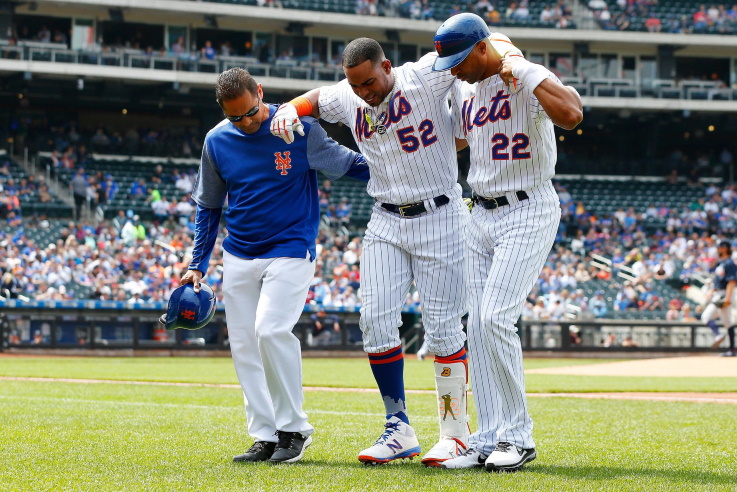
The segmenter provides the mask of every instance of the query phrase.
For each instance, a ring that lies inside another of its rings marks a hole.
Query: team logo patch
[[[443,56],[442,49],[442,44],[441,42],[436,40],[437,41],[434,41],[435,48],[439,56]]]
[[[195,311],[191,310],[185,310],[180,313],[180,316],[185,319],[190,320],[194,320],[196,315]]]
[[[444,367],[441,373],[441,376],[447,377],[451,375],[451,369],[448,367]]]
[[[286,171],[292,168],[291,163],[290,152],[288,151],[283,153],[284,155],[280,152],[274,153],[275,157],[276,169],[277,170],[281,171],[280,175],[286,175],[289,173]]]

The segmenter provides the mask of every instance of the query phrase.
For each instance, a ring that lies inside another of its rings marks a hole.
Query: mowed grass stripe
[[[222,358],[203,361],[196,358],[122,359],[111,360],[107,358],[6,358],[0,357],[0,376],[118,380],[171,383],[187,383],[207,385],[230,385],[237,387],[238,382],[230,360]],[[526,379],[526,389],[529,393],[643,392],[737,392],[737,377],[684,378],[615,376],[582,376],[535,374],[527,374]],[[377,388],[368,364],[364,359],[323,360],[319,359],[305,359],[303,363],[303,385],[308,387],[353,388]],[[410,391],[432,391],[434,387],[433,364],[410,359],[405,362],[405,386]],[[562,366],[569,362],[564,360],[559,362]]]
[[[4,456],[13,458],[0,460],[0,481],[4,490],[186,491],[221,490],[304,490],[343,491],[347,490],[456,491],[499,489],[528,490],[697,491],[732,490],[737,479],[733,461],[737,440],[734,430],[733,407],[723,405],[603,400],[533,399],[528,402],[535,422],[539,457],[521,474],[497,475],[478,470],[454,472],[424,468],[417,461],[372,468],[361,467],[355,456],[378,437],[384,418],[380,399],[368,393],[312,392],[305,394],[305,406],[317,431],[303,461],[292,466],[236,465],[229,460],[251,443],[245,431],[241,392],[236,389],[129,385],[84,385],[19,381],[0,383],[0,395],[13,397],[0,400],[1,439]],[[424,450],[428,450],[437,438],[436,403],[432,395],[418,394],[408,398],[409,411]]]
[[[571,398],[594,398],[636,400],[673,401],[730,404],[737,404],[737,394],[729,393],[708,393],[698,392],[690,394],[686,393],[664,393],[660,394],[652,392],[634,393],[630,392],[624,393],[610,393],[593,392],[589,393],[528,393],[528,397],[539,398],[564,397]],[[158,386],[178,386],[224,388],[234,389],[240,387],[239,385],[223,384],[181,383],[130,381],[72,379],[64,378],[42,378],[4,377],[0,376],[0,381],[16,381],[39,382],[83,384],[145,385]],[[372,393],[377,394],[378,390],[374,388],[342,388],[320,387],[302,387],[306,391],[349,392],[360,393]],[[406,390],[406,394],[436,394],[431,390]],[[468,394],[472,396],[472,391]]]

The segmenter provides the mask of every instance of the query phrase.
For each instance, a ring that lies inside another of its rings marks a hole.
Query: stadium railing
[[[167,309],[163,303],[130,306],[123,302],[107,301],[24,301],[0,300],[0,351],[48,349],[77,350],[103,349],[166,350],[225,350],[229,349],[224,309],[220,306],[214,319],[207,327],[196,331],[176,330],[167,332],[160,327],[157,317]],[[621,320],[598,319],[565,321],[520,320],[518,327],[523,349],[527,351],[589,352],[623,350],[637,352],[693,352],[708,351],[713,338],[710,329],[699,322],[678,322],[638,319]],[[318,310],[318,306],[307,305],[294,331],[304,350],[362,350],[362,344],[358,323],[359,313],[357,308],[325,310],[340,317],[342,330],[326,343],[315,343],[310,334],[312,328],[311,315]],[[402,334],[407,346],[417,347],[422,327],[418,321],[418,310],[407,306],[403,311],[405,321]],[[576,334],[581,343],[574,343],[571,333]],[[631,346],[621,345],[627,338],[632,342]],[[613,335],[613,343],[604,344]]]
[[[234,67],[243,67],[255,76],[259,76],[311,80],[338,81],[344,77],[342,69],[321,64],[314,65],[303,62],[285,63],[278,61],[273,64],[263,63],[252,57],[238,57],[234,56],[220,57],[214,60],[202,59],[196,56],[179,57],[154,55],[146,55],[143,51],[127,49],[116,52],[69,50],[65,44],[42,43],[19,41],[18,46],[0,46],[0,58],[22,61],[39,61],[55,63],[125,67],[136,69],[207,73],[219,73]]]
[[[68,301],[26,301],[0,298],[0,313],[4,318],[0,324],[0,351],[16,349],[120,349],[153,350],[160,349],[225,350],[229,349],[224,307],[220,304],[212,322],[203,329],[194,331],[180,330],[167,331],[162,329],[158,321],[160,315],[166,312],[166,303],[137,304],[132,306],[125,302],[88,300]],[[328,340],[313,340],[311,315],[317,312],[321,307],[317,305],[306,305],[294,332],[299,339],[304,350],[362,350],[361,332],[358,326],[359,308],[324,307],[325,311],[340,318],[341,330]],[[411,306],[402,309],[406,327],[415,327],[418,310]]]

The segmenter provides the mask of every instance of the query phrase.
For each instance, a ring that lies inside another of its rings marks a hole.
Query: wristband
[[[292,105],[296,108],[298,116],[311,116],[313,109],[313,105],[308,98],[300,96],[287,103]]]
[[[512,69],[512,75],[526,85],[531,92],[544,80],[553,75],[548,69],[543,66],[522,59],[515,63]]]

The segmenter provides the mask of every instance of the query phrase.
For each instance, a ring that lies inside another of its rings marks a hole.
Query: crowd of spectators
[[[126,129],[119,129],[99,127],[83,127],[71,119],[58,123],[43,119],[20,116],[14,116],[9,127],[17,148],[28,147],[30,152],[45,151],[53,152],[53,168],[71,169],[87,165],[92,157],[92,153],[127,155],[165,156],[179,158],[199,158],[202,150],[201,129],[191,126],[180,126],[161,129],[131,126]]]
[[[692,285],[700,285],[710,277],[718,260],[716,244],[722,239],[734,241],[737,237],[737,186],[730,184],[722,186],[711,184],[703,188],[704,196],[678,209],[672,209],[661,204],[652,204],[643,211],[635,211],[633,207],[621,208],[611,215],[597,215],[587,211],[584,202],[575,202],[564,186],[557,185],[563,215],[556,248],[552,251],[527,303],[525,314],[529,319],[558,320],[566,318],[604,318],[618,312],[632,311],[665,313],[665,319],[691,321],[698,319],[702,306],[685,302],[682,295],[672,295],[673,290]],[[592,280],[609,287],[613,297],[605,298],[605,290],[597,290],[596,295],[586,295],[583,287]],[[644,227],[650,218],[659,218],[664,227],[653,232]],[[596,257],[606,259],[608,263],[599,262]]]
[[[44,203],[50,203],[54,201],[44,177],[32,175],[16,178],[11,170],[10,160],[0,161],[0,224],[13,227],[18,227],[22,225],[22,211],[23,203],[29,201]]]
[[[645,30],[651,32],[686,33],[698,33],[713,32],[727,34],[737,32],[737,4],[730,7],[720,4],[700,5],[697,10],[688,15],[681,13],[664,13],[658,9],[659,4],[658,0],[616,0],[617,7],[611,11],[605,0],[589,0],[588,5],[597,21],[604,29],[613,30]],[[660,2],[660,7],[668,6],[666,2]]]
[[[679,288],[703,281],[710,276],[717,260],[716,243],[722,238],[735,239],[737,228],[737,184],[703,186],[703,196],[677,210],[655,203],[640,211],[622,208],[610,215],[592,214],[581,201],[575,201],[564,185],[557,184],[563,217],[555,246],[528,300],[524,315],[532,319],[555,320],[573,316],[599,318],[626,311],[664,313],[667,318],[689,320],[700,315],[700,307],[684,300],[684,296],[677,293]],[[83,167],[78,167],[75,178],[84,179],[86,194],[95,189],[104,201],[121,192],[148,201],[157,219],[147,224],[131,211],[118,210],[98,223],[76,220],[65,225],[47,245],[34,243],[34,230],[54,230],[47,220],[31,217],[0,235],[3,246],[0,263],[3,273],[11,273],[14,293],[36,299],[63,299],[79,296],[79,285],[94,298],[120,300],[131,303],[166,301],[188,263],[194,228],[194,207],[190,195],[194,173],[156,169],[149,181],[139,179],[127,190],[119,189],[113,176],[86,175]],[[337,195],[328,180],[320,188],[319,202],[323,213],[317,243],[316,273],[306,302],[333,307],[353,308],[360,305],[361,236],[352,225],[349,199]],[[7,165],[0,168],[3,193],[44,188],[35,176],[18,183],[10,177]],[[216,288],[221,281],[220,237],[206,280]],[[158,191],[157,184],[167,181],[174,184],[181,197],[170,201]],[[652,217],[661,219],[664,226],[653,233],[644,227]],[[420,307],[417,293],[413,288],[405,300],[408,306]],[[607,264],[595,261],[596,257],[608,260]]]
[[[436,10],[430,0],[356,0],[356,13],[360,15],[381,15],[422,20],[443,20],[449,16],[465,12],[475,13],[485,19],[489,25],[498,26],[518,22],[524,22],[534,18],[528,0],[513,1],[495,5],[491,0],[470,0],[466,3],[458,2],[451,7],[450,12]],[[572,11],[565,0],[559,0],[543,6],[537,18],[542,25],[561,28],[572,27]]]

